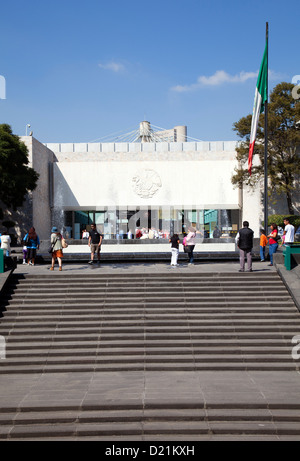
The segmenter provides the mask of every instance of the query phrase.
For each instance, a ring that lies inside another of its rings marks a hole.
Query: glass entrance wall
[[[71,211],[65,213],[68,217],[68,224],[72,222],[72,226],[68,227],[71,238],[80,239],[84,230],[90,231],[92,222],[96,224],[98,231],[104,235],[104,239],[111,239],[115,240],[126,239],[163,238],[168,239],[174,232],[182,236],[186,234],[190,226],[195,227],[198,237],[204,238],[230,238],[235,237],[239,228],[239,223],[240,213],[238,209],[213,209],[205,210],[192,207],[188,208],[174,207],[146,207],[132,207],[106,208],[101,210]]]

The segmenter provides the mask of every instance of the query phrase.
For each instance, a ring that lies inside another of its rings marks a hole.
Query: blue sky
[[[232,129],[233,122],[252,112],[257,73],[262,58],[265,42],[265,23],[269,22],[269,90],[282,81],[291,81],[293,76],[300,74],[299,51],[299,23],[300,1],[283,2],[278,0],[267,1],[153,0],[146,2],[134,0],[111,0],[61,1],[13,0],[1,4],[0,21],[0,73],[6,80],[6,99],[0,99],[0,123],[9,123],[17,135],[24,135],[29,122],[35,137],[42,142],[88,142],[119,132],[137,129],[140,121],[147,119],[156,127],[171,128],[177,125],[187,125],[189,137],[208,141],[238,139]]]

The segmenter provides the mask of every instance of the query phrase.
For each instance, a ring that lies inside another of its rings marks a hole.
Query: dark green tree
[[[25,199],[26,194],[36,188],[37,182],[39,176],[33,168],[29,167],[28,149],[18,136],[13,134],[11,127],[7,124],[0,124],[0,200],[6,207],[15,211],[18,207],[21,207]],[[0,208],[0,217],[3,211]]]
[[[268,182],[269,190],[279,195],[283,193],[286,197],[288,209],[290,214],[294,214],[293,201],[293,192],[298,189],[299,185],[300,169],[300,158],[299,154],[300,144],[300,101],[293,98],[292,92],[294,85],[286,82],[282,82],[275,87],[270,95],[270,101],[268,105]],[[233,129],[241,139],[240,145],[236,150],[239,163],[232,178],[232,183],[237,186],[244,184],[255,187],[264,174],[264,146],[265,142],[264,133],[264,112],[260,115],[253,157],[254,163],[251,176],[249,176],[247,165],[248,159],[252,114],[242,118],[233,125]],[[255,165],[255,158],[259,157],[259,162]]]

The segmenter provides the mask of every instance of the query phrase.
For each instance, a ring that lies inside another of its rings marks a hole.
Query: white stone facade
[[[30,220],[43,240],[48,238],[53,220],[53,210],[100,210],[106,207],[158,207],[190,208],[194,210],[211,209],[226,210],[239,210],[239,226],[246,218],[258,238],[260,223],[263,218],[260,189],[254,191],[234,189],[230,181],[236,166],[236,142],[195,142],[123,143],[61,143],[42,144],[31,136],[21,138],[29,148],[31,165],[40,175],[37,188],[32,195],[32,215]]]

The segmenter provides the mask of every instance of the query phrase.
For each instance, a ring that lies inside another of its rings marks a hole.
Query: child
[[[23,264],[27,264],[27,256],[28,252],[27,250],[27,246],[24,245],[23,248]]]
[[[268,242],[267,238],[265,234],[265,230],[263,229],[261,229],[260,234],[261,232],[260,241],[260,252],[261,262],[265,261],[265,249]]]
[[[171,266],[178,266],[177,261],[178,261],[179,247],[180,240],[179,239],[178,234],[174,234],[169,240],[169,241],[171,244],[171,249],[172,255],[171,262]]]

